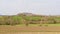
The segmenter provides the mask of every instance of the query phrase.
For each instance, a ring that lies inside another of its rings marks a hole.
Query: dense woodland
[[[1,15],[0,18],[0,25],[13,25],[24,24],[28,25],[29,24],[59,24],[60,22],[60,16],[49,16],[41,15],[37,15],[30,13],[20,13],[20,14],[8,16],[6,15]]]

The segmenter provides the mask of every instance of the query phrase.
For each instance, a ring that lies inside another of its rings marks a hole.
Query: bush
[[[8,23],[7,21],[5,25],[10,25],[9,21]]]
[[[38,25],[41,26],[43,25]]]
[[[47,26],[49,25],[44,25]]]
[[[26,23],[26,27],[27,26],[30,24]]]

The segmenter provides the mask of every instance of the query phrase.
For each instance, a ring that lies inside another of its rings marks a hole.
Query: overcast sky
[[[60,15],[60,0],[0,0],[0,14],[5,15],[12,15],[23,12],[28,12],[37,14],[48,15]]]

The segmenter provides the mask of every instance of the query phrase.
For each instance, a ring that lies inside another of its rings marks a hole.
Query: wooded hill
[[[59,24],[60,22],[60,16],[50,16],[42,15],[38,15],[30,13],[20,13],[16,15],[6,16],[8,15],[1,15],[0,18],[0,25],[11,25],[24,24]]]

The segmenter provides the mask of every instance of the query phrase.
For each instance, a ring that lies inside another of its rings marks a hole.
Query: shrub
[[[49,25],[44,25],[47,26]]]
[[[41,26],[43,25],[38,25]]]

